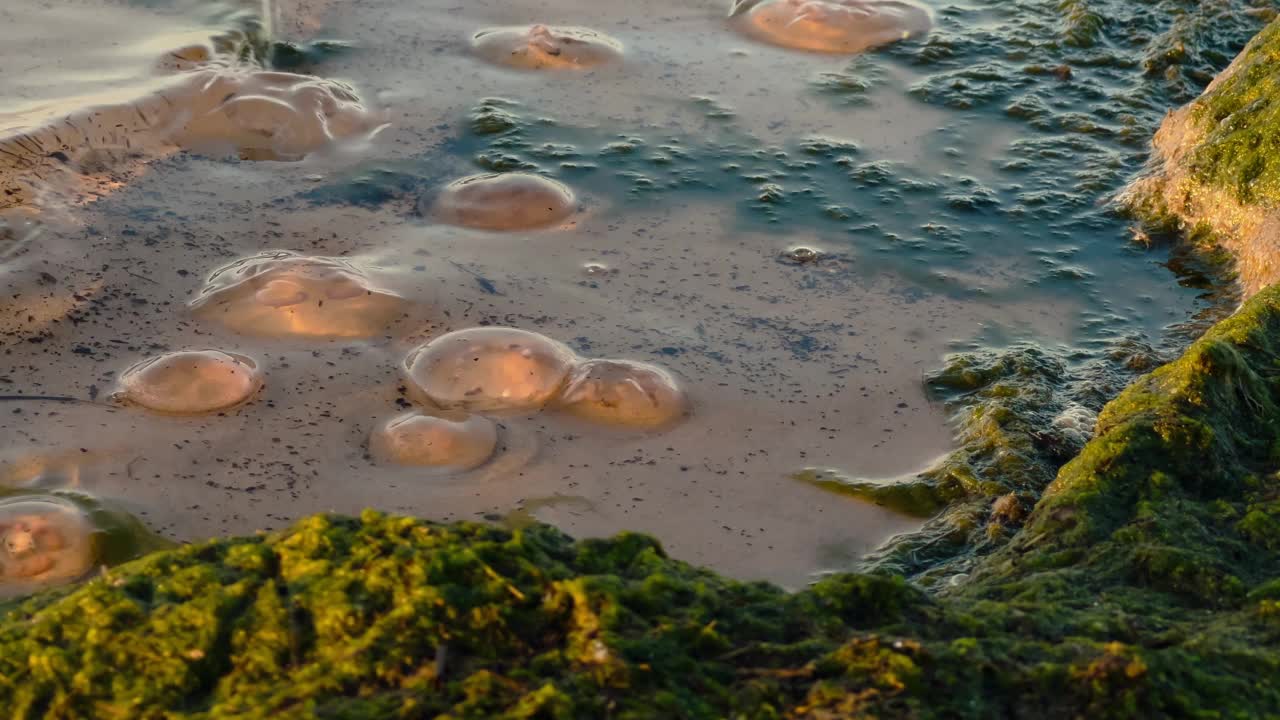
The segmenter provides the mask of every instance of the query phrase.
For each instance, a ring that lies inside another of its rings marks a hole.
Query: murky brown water
[[[95,203],[57,195],[40,210],[41,234],[10,246],[1,272],[8,291],[0,306],[0,393],[74,397],[80,402],[0,402],[0,460],[9,483],[68,484],[125,504],[156,529],[179,540],[277,527],[310,512],[376,507],[441,520],[535,516],[580,537],[634,530],[657,534],[673,555],[736,575],[798,586],[813,572],[844,563],[918,522],[798,483],[789,476],[805,466],[836,466],[866,477],[893,477],[924,466],[949,448],[944,413],[925,399],[921,379],[956,339],[968,339],[992,322],[1064,334],[1069,306],[1005,301],[1000,306],[925,295],[888,273],[850,273],[849,255],[782,263],[780,253],[796,245],[823,247],[823,238],[773,225],[745,232],[729,208],[695,195],[659,205],[618,207],[586,186],[573,187],[576,209],[544,230],[490,231],[441,222],[410,196],[371,209],[312,204],[300,194],[357,163],[420,156],[456,133],[480,98],[500,97],[555,111],[560,120],[604,129],[617,122],[696,133],[710,122],[689,100],[706,96],[733,110],[739,124],[761,139],[852,135],[881,156],[918,163],[923,138],[937,128],[936,113],[889,92],[874,108],[843,110],[811,102],[801,79],[842,60],[759,44],[732,31],[724,2],[581,0],[553,2],[280,2],[275,25],[284,38],[340,37],[358,48],[326,64],[325,73],[350,84],[389,125],[370,141],[321,151],[300,162],[254,162],[159,151],[144,171],[103,187]],[[446,332],[484,324],[532,330],[564,343],[584,358],[617,358],[648,362],[672,372],[688,395],[689,417],[657,433],[594,422],[551,410],[531,415],[495,414],[500,436],[494,458],[476,470],[451,476],[377,461],[368,452],[369,433],[413,404],[401,367],[413,348]],[[21,73],[0,73],[0,98],[45,103],[102,92],[137,96],[153,91],[155,58],[209,34],[187,15],[92,3],[54,12],[25,1],[0,12],[0,34],[35,38],[0,52],[23,57]],[[208,349],[249,357],[263,373],[265,387],[244,405],[201,418],[164,415],[110,400],[125,369],[163,352]],[[620,41],[624,59],[588,71],[533,72],[494,65],[472,53],[469,38],[481,28],[541,23],[590,27]],[[317,274],[253,286],[216,310],[189,307],[221,267],[276,251],[333,259]],[[367,293],[338,291],[328,306],[304,304],[282,321],[293,293],[330,293],[335,282]],[[440,152],[440,185],[476,172]],[[54,38],[76,50],[53,55],[42,42]]]

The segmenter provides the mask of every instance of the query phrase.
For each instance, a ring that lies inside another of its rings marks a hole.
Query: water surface
[[[855,57],[804,53],[757,43],[731,30],[726,2],[586,0],[452,3],[385,1],[355,4],[282,0],[272,8],[272,29],[291,70],[349,82],[389,124],[371,140],[324,149],[297,163],[164,152],[92,197],[44,203],[39,235],[14,234],[3,272],[15,291],[2,303],[0,383],[7,394],[73,397],[81,402],[6,401],[0,424],[9,483],[69,484],[125,503],[156,529],[180,540],[274,528],[310,512],[376,507],[435,519],[544,520],[582,537],[634,530],[657,534],[674,556],[740,576],[799,586],[814,572],[846,566],[896,533],[914,531],[921,522],[798,483],[791,476],[805,467],[831,467],[864,477],[893,478],[925,467],[951,449],[949,418],[921,381],[950,352],[1034,342],[1084,371],[1121,340],[1176,348],[1181,324],[1213,305],[1196,276],[1170,272],[1168,252],[1132,243],[1127,223],[1107,210],[1104,199],[1141,165],[1150,131],[1166,105],[1183,100],[1227,54],[1186,60],[1188,77],[1138,69],[1170,23],[1149,9],[1118,3],[1093,44],[1074,40],[1057,2],[932,3],[935,26],[930,38]],[[445,478],[376,463],[366,449],[370,431],[411,404],[399,367],[411,348],[447,331],[481,325],[513,326],[561,340],[583,356],[642,360],[679,376],[691,400],[691,417],[658,434],[602,427],[553,413],[502,418],[499,455],[478,471]],[[24,58],[21,72],[0,77],[0,95],[9,103],[64,103],[101,92],[145,93],[155,80],[150,59],[215,32],[226,16],[156,3],[102,3],[58,10],[31,3],[5,11],[4,33],[29,39],[0,54]],[[247,335],[188,310],[212,273],[237,259],[275,250],[342,259],[408,305],[396,322],[365,339]],[[108,401],[121,372],[148,356],[205,347],[252,358],[264,371],[265,387],[248,405],[197,419],[159,415]],[[547,229],[496,233],[444,224],[423,210],[446,183],[481,171],[541,172],[573,188],[579,207],[568,220]],[[623,43],[623,61],[582,72],[526,72],[486,63],[469,50],[470,37],[484,27],[539,23],[587,26]],[[1244,40],[1254,19],[1235,19],[1201,44],[1226,49]]]

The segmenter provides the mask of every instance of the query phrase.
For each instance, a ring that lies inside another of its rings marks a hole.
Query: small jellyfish
[[[237,333],[263,337],[363,338],[379,335],[403,314],[408,304],[404,298],[388,290],[375,287],[365,272],[347,261],[339,258],[309,257],[283,251],[269,251],[237,261],[214,272],[190,307],[197,317],[215,320]]]
[[[411,412],[380,423],[370,436],[370,451],[378,461],[410,466],[429,468],[445,473],[460,473],[474,469],[486,463],[494,454],[499,439],[496,424],[490,419],[476,415],[437,416]]]
[[[431,341],[410,353],[405,362],[405,370],[412,386],[437,407],[477,412],[494,411],[537,411],[558,394],[577,357],[567,346],[539,334],[512,328],[482,327],[452,332]]]
[[[732,22],[744,33],[758,40],[789,48],[828,53],[856,53],[890,43],[922,36],[930,29],[932,22],[929,12],[922,7],[898,0],[739,0],[731,14]]]
[[[595,422],[652,429],[665,427],[675,423],[687,413],[687,399],[674,377],[664,369],[649,364],[622,360],[589,360],[579,365],[572,373],[564,390],[556,402],[557,408]]]
[[[0,595],[9,595],[16,589],[27,589],[81,578],[94,567],[94,559],[91,539],[95,528],[87,514],[72,503],[53,497],[42,496],[37,499],[28,497],[0,501]]]
[[[181,415],[203,414],[224,410],[245,402],[263,385],[263,376],[258,366],[249,358],[215,350],[199,350],[168,353],[136,364],[121,375],[119,397],[157,412]]]
[[[548,69],[585,69],[619,61],[623,53],[622,44],[611,37],[593,30],[577,27],[555,27],[538,24],[525,27],[501,27],[482,30],[473,37],[472,46],[477,55],[490,62],[510,67],[535,70]]]
[[[431,213],[442,222],[468,227],[490,230],[525,230],[545,227],[559,223],[572,215],[576,208],[574,192],[562,183],[533,174],[513,172],[509,173],[475,175],[455,181],[446,186],[435,199]]]

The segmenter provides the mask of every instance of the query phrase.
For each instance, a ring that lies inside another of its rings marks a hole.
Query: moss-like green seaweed
[[[1015,536],[932,596],[889,574],[835,574],[791,595],[765,583],[740,583],[668,558],[655,540],[633,534],[578,543],[544,524],[511,530],[472,524],[441,525],[368,511],[359,519],[317,515],[279,533],[186,546],[125,564],[74,590],[37,595],[0,617],[0,703],[14,718],[516,718],[1177,717],[1252,718],[1280,716],[1280,588],[1280,287],[1262,292],[1174,361],[1145,376],[1102,410],[1097,437],[1063,468]]]
[[[1237,60],[1237,67],[1193,105],[1192,118],[1205,134],[1191,158],[1192,173],[1203,183],[1229,190],[1240,203],[1273,206],[1280,198],[1280,108],[1280,24],[1272,23],[1258,35]]]

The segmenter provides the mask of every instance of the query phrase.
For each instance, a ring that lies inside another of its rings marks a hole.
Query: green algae
[[[1205,135],[1190,159],[1191,172],[1201,183],[1227,189],[1240,203],[1272,206],[1280,197],[1280,166],[1274,158],[1280,148],[1277,131],[1280,127],[1280,79],[1276,76],[1280,66],[1280,26],[1273,22],[1243,51],[1235,69],[1193,105],[1192,118]]]
[[[1130,337],[1108,343],[1100,359],[1080,350],[1050,349],[1026,343],[1000,349],[983,349],[949,355],[943,368],[925,378],[930,395],[944,404],[953,419],[957,449],[919,473],[895,479],[855,478],[833,469],[811,468],[796,475],[797,480],[927,520],[921,531],[896,537],[855,564],[855,570],[903,574],[929,589],[970,568],[979,558],[1003,546],[1021,526],[1030,510],[1062,465],[1075,456],[1092,436],[1097,411],[1136,376],[1157,366],[1159,352]]]
[[[368,511],[359,518],[313,516],[283,532],[183,546],[118,567],[75,590],[37,595],[0,616],[0,703],[16,718],[487,718],[1188,717],[1280,717],[1280,689],[1271,680],[1280,668],[1280,520],[1280,287],[1261,293],[1172,362],[1143,377],[1102,410],[1098,435],[1062,469],[1013,538],[931,596],[890,574],[834,574],[792,595],[764,583],[740,583],[668,558],[657,541],[635,534],[578,542],[543,524],[509,530],[474,524],[441,525]],[[956,367],[953,383],[983,389],[1010,372],[1053,373],[1040,361]]]

